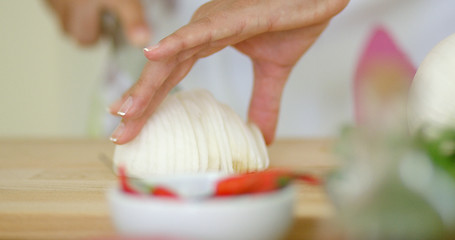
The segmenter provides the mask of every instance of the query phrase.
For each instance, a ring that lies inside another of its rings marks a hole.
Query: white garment
[[[359,56],[373,28],[378,25],[384,26],[417,67],[429,50],[441,40],[455,31],[455,26],[451,23],[455,22],[455,0],[438,0],[434,1],[422,0],[351,0],[346,9],[335,17],[317,41],[295,66],[284,92],[277,133],[277,137],[329,137],[337,134],[340,125],[353,121],[352,81]],[[212,92],[217,99],[228,104],[245,119],[252,87],[252,67],[249,59],[232,48],[228,48],[198,61],[185,79],[178,85],[182,88],[205,88]],[[176,1],[173,10],[162,1],[156,0],[146,2],[148,16],[152,26],[156,42],[188,22],[192,14],[204,1]],[[135,49],[135,57],[122,53],[127,63],[138,62],[135,66],[142,66],[145,60],[141,51]],[[130,72],[128,82],[138,77],[138,73]],[[122,69],[128,69],[127,64],[120,64]]]

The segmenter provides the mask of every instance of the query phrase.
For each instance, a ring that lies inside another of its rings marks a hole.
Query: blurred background
[[[0,80],[0,137],[12,137],[16,138],[31,137],[89,137],[89,120],[93,100],[96,96],[100,84],[106,58],[108,54],[108,44],[102,41],[92,48],[81,48],[62,33],[57,21],[44,1],[10,1],[0,1],[0,27],[1,31],[0,44]]]

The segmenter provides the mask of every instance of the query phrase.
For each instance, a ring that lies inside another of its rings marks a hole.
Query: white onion
[[[409,114],[409,122],[411,130],[414,131],[424,126],[437,127],[453,126],[455,122],[455,33],[435,46],[426,57],[419,67],[410,89]]]
[[[157,175],[187,174],[204,172],[241,173],[265,169],[269,165],[269,161],[266,146],[260,130],[253,123],[246,123],[228,106],[219,102],[206,90],[194,90],[192,91],[184,91],[168,96],[158,108],[148,121],[139,135],[129,143],[116,146],[114,157],[114,166],[124,165],[129,175],[141,178]]]

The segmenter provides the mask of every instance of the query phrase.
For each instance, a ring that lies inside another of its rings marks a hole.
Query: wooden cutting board
[[[107,141],[95,140],[14,140],[5,139],[0,141],[0,239],[90,239],[101,236],[111,236],[116,234],[109,217],[109,211],[105,195],[106,190],[116,184],[116,179],[110,166],[114,148],[113,144]],[[309,171],[316,173],[324,173],[334,167],[335,163],[331,157],[330,150],[330,140],[296,140],[279,140],[269,149],[272,166],[281,166],[290,167],[296,170]],[[289,239],[301,239],[315,231],[317,221],[333,216],[333,207],[328,203],[324,190],[319,187],[299,185],[298,203],[296,209],[296,224],[290,234]]]

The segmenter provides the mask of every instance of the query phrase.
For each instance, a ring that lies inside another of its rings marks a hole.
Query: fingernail
[[[154,45],[149,47],[147,47],[143,49],[145,52],[149,52],[154,50],[155,49],[159,47],[159,44]]]
[[[148,44],[149,44],[150,38],[151,37],[150,34],[149,30],[146,28],[136,28],[132,34],[132,42],[135,46],[142,47]]]
[[[120,122],[116,129],[114,131],[110,138],[110,141],[114,142],[114,143],[118,141],[118,140],[121,136],[123,133],[125,125],[123,122]]]
[[[131,96],[130,95],[122,105],[117,113],[118,115],[123,117],[123,116],[127,115],[126,114],[133,104],[133,100]]]

